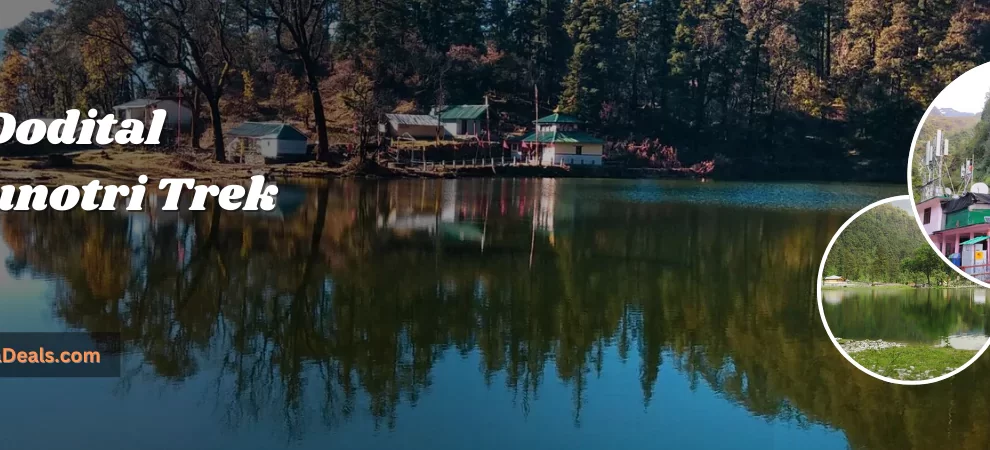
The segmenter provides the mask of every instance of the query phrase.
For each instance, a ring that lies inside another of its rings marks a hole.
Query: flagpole
[[[534,123],[535,129],[535,152],[538,159],[538,163],[542,166],[542,161],[540,149],[539,132],[540,134],[539,125],[539,103],[538,86],[534,84],[534,88],[535,102],[534,100],[535,119]]]

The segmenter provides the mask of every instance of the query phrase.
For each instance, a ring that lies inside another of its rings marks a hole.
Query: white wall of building
[[[258,139],[257,144],[259,153],[266,158],[277,158],[281,156],[292,156],[305,154],[307,150],[307,141],[281,140],[269,138],[267,139]]]
[[[564,164],[572,166],[590,165],[602,166],[602,158],[601,154],[582,155],[578,155],[570,153],[557,153],[555,146],[549,146],[544,149],[542,165],[557,165]]]
[[[448,134],[456,136],[461,135],[480,135],[483,130],[482,125],[480,120],[451,120],[449,121],[444,121],[443,124],[444,128]]]
[[[156,110],[164,110],[166,113],[165,128],[175,128],[178,123],[184,128],[188,128],[192,125],[193,115],[191,109],[172,100],[164,100],[156,103],[154,106],[149,106],[115,109],[114,112],[118,120],[131,119],[141,120],[148,128],[153,118],[153,112]]]

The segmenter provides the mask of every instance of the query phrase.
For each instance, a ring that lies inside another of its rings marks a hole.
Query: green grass
[[[921,345],[888,348],[881,350],[866,350],[850,354],[850,356],[862,365],[873,372],[890,378],[906,380],[925,380],[937,377],[950,372],[963,365],[975,356],[977,352],[943,347],[933,347]]]

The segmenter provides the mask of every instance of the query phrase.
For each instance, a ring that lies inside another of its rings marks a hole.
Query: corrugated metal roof
[[[981,236],[969,240],[962,243],[959,245],[966,245],[975,244],[984,241],[988,239],[988,236]]]
[[[947,214],[966,209],[973,204],[990,204],[990,194],[982,194],[970,192],[964,194],[958,198],[949,200],[949,201],[943,204],[943,212]]]
[[[259,138],[266,137],[287,140],[308,140],[305,134],[289,124],[275,123],[246,122],[226,132],[229,135],[239,137]]]
[[[398,114],[385,114],[387,120],[394,125],[430,126],[438,126],[438,121],[437,117],[430,115]]]
[[[482,117],[485,113],[488,107],[487,105],[453,105],[444,109],[440,116],[442,120],[473,120]]]
[[[599,144],[604,143],[604,140],[583,132],[567,131],[557,131],[553,132],[539,132],[539,143],[576,143]],[[536,142],[537,137],[535,132],[532,132],[523,139],[524,142]]]
[[[573,116],[556,113],[543,117],[537,120],[537,123],[566,123],[577,124],[582,123],[579,119]]]

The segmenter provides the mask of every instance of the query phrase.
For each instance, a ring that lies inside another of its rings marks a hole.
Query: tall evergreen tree
[[[512,28],[512,45],[506,48],[520,60],[525,74],[521,78],[521,90],[531,92],[534,86],[539,88],[541,99],[553,99],[560,93],[560,84],[567,61],[572,51],[572,45],[565,29],[568,0],[519,0],[510,12]]]
[[[618,44],[618,18],[614,0],[576,0],[571,5],[568,15],[567,31],[574,43],[574,49],[569,61],[567,74],[563,81],[563,91],[560,99],[559,106],[562,112],[579,115],[586,119],[593,119],[598,117],[604,102],[610,98],[610,89],[619,75]]]

